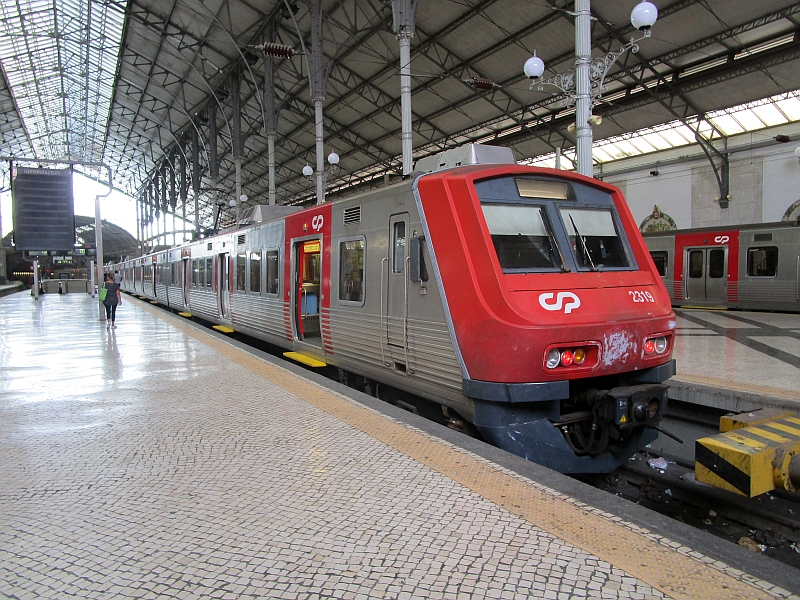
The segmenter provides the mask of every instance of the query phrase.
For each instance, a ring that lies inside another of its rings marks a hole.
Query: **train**
[[[435,402],[451,423],[468,425],[488,443],[563,473],[602,473],[612,471],[657,437],[667,405],[668,380],[676,371],[672,356],[676,318],[666,289],[619,189],[598,180],[563,171],[517,165],[510,149],[471,145],[417,163],[411,177],[384,187],[312,207],[262,206],[251,223],[166,250],[106,266],[122,273],[122,290],[229,328],[338,369],[344,380],[375,381]]]
[[[795,312],[800,311],[800,222],[796,221],[647,233],[643,236],[655,265],[669,293],[673,306]]]

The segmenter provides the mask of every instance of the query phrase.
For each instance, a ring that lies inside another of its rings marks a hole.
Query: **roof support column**
[[[411,173],[413,165],[411,92],[410,71],[410,44],[415,32],[415,16],[417,0],[392,0],[394,31],[399,42],[400,53],[401,109],[401,132],[403,177]]]
[[[241,170],[243,151],[241,124],[241,71],[237,68],[234,73],[231,80],[232,108],[232,132],[233,136],[232,145],[232,152],[235,164],[235,195],[233,203],[235,206],[235,219],[237,228],[241,217],[241,205],[240,198],[242,194],[241,179]]]
[[[264,59],[264,99],[265,121],[265,132],[267,136],[268,150],[268,191],[269,205],[275,205],[276,201],[275,176],[275,142],[277,134],[277,124],[278,112],[276,106],[274,78],[274,58],[265,52]],[[274,28],[270,26],[267,38],[267,43],[274,43]]]
[[[326,93],[327,75],[327,67],[323,51],[322,24],[322,0],[312,0],[310,4],[311,18],[311,43],[312,49],[309,64],[310,91],[315,111],[316,170],[316,192],[318,205],[324,203],[325,199],[324,147],[323,142],[323,105]]]
[[[217,150],[217,134],[216,111],[216,105],[212,103],[208,107],[207,112],[209,127],[209,175],[211,179],[211,185],[212,211],[218,209],[218,191],[219,169]]]
[[[199,240],[200,236],[199,215],[200,172],[199,159],[199,140],[196,126],[191,128],[191,141],[192,163],[191,169],[192,179],[192,187],[194,203],[194,238]]]
[[[576,47],[575,66],[576,92],[576,111],[575,115],[577,135],[576,152],[578,173],[593,178],[592,144],[593,140],[593,134],[589,119],[592,109],[591,87],[589,71],[592,57],[591,52],[591,23],[590,0],[575,0],[575,43]]]

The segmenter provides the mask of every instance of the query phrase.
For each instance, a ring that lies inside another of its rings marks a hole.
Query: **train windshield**
[[[541,271],[562,270],[562,263],[555,245],[553,234],[547,222],[545,211],[542,207],[520,204],[481,203],[483,212],[501,268],[505,271]]]
[[[561,208],[560,212],[562,220],[567,231],[571,249],[578,265],[579,270],[597,270],[605,268],[627,268],[630,264],[622,240],[617,229],[610,209]]]

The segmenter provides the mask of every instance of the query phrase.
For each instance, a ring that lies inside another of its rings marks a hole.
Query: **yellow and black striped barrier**
[[[738,494],[753,497],[775,489],[781,489],[793,492],[800,484],[800,418],[790,412],[767,409],[762,409],[752,412],[723,416],[720,421],[721,434],[697,440],[695,451],[695,475],[697,480]]]

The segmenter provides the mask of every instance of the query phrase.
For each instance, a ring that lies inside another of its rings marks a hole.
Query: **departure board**
[[[14,243],[17,250],[26,251],[68,251],[73,249],[75,244],[75,227],[72,185],[72,171],[64,169],[41,169],[16,167],[12,187]]]

